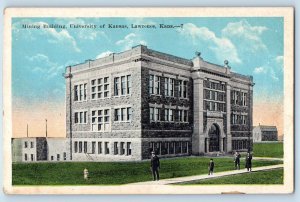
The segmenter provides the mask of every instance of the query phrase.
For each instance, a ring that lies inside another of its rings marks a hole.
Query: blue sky
[[[120,52],[139,44],[144,44],[149,48],[189,59],[193,58],[195,51],[200,51],[204,60],[223,65],[223,61],[227,59],[233,71],[247,75],[253,75],[255,84],[254,91],[254,102],[267,102],[271,100],[282,103],[283,95],[283,18],[213,18],[208,18],[14,18],[12,22],[12,87],[13,101],[19,101],[27,105],[33,105],[42,101],[59,102],[64,102],[65,96],[65,84],[62,76],[65,66],[83,62],[87,59],[93,59],[104,56],[112,52]],[[76,24],[94,24],[98,25],[111,23],[116,24],[151,24],[156,25],[157,29],[76,29],[23,29],[21,24],[33,24],[37,25],[52,24],[63,24],[67,25],[71,23]],[[158,29],[159,24],[166,24],[183,25],[183,28],[169,29]]]

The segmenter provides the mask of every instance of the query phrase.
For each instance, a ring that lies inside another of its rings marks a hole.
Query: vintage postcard
[[[8,194],[209,194],[232,193],[292,193],[294,189],[294,39],[293,7],[271,8],[7,8],[5,12],[3,84],[4,112],[4,191]]]

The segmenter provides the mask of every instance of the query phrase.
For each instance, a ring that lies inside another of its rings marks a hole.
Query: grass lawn
[[[275,169],[271,170],[265,171],[260,171],[242,174],[239,174],[230,176],[220,177],[212,179],[207,179],[189,182],[179,183],[181,185],[190,185],[211,184],[213,185],[218,184],[283,184],[283,169]]]
[[[152,179],[150,168],[150,159],[149,161],[133,162],[70,162],[48,163],[21,163],[13,164],[12,177],[12,184],[15,185],[114,185],[153,180]],[[209,158],[203,157],[187,157],[185,158],[161,159],[161,168],[160,173],[161,179],[195,175],[206,174],[208,170],[208,166]],[[215,164],[215,172],[232,170],[234,165],[232,158],[214,158]],[[253,167],[279,164],[283,161],[253,160]],[[87,181],[83,179],[83,171],[85,167],[89,170],[90,177]],[[244,159],[242,159],[241,166],[244,166]]]
[[[253,156],[256,157],[270,157],[283,158],[283,143],[281,142],[275,142],[273,143],[254,143],[253,148]]]

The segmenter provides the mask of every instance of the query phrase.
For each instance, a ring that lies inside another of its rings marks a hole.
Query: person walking
[[[208,171],[209,169],[208,175],[213,175],[214,167],[215,165],[213,159],[210,159],[209,166],[208,167]]]
[[[159,180],[159,175],[160,163],[159,158],[155,153],[153,150],[151,153],[152,154],[151,159],[151,168],[150,166],[152,173],[153,177],[153,181],[157,180],[158,182]]]
[[[245,162],[246,160],[245,166],[247,169],[247,171],[251,172],[252,170],[252,155],[250,153],[249,151],[246,156]]]
[[[241,156],[239,152],[236,151],[234,157],[235,168],[236,170],[240,170],[240,160]]]

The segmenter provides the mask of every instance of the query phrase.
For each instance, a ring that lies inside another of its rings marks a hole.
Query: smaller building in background
[[[65,138],[38,137],[25,137],[21,138],[12,138],[12,162],[26,162],[47,161],[63,161],[70,160],[69,157],[67,143],[67,139]]]
[[[253,130],[253,142],[257,142],[272,141],[278,141],[278,131],[276,126],[272,126],[262,125],[258,124],[260,125],[254,127]]]

